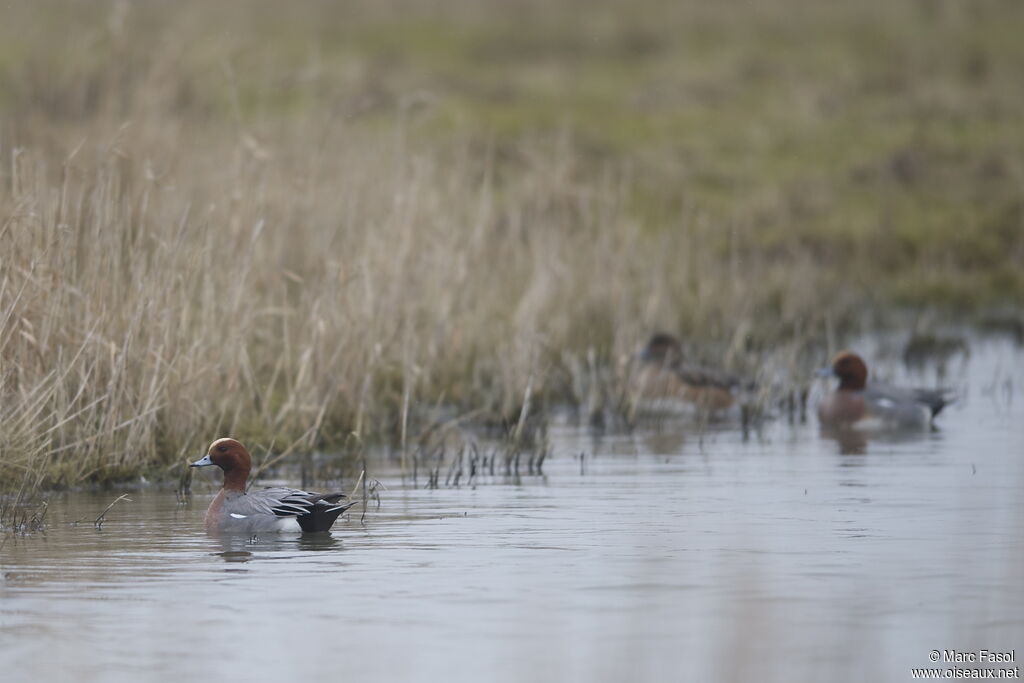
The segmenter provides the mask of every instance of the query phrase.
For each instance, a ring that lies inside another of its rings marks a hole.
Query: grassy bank
[[[598,374],[605,391],[621,378],[621,361],[652,328],[677,329],[734,363],[797,362],[804,348],[867,308],[913,305],[964,311],[1019,301],[1024,293],[1022,74],[1024,7],[1012,2],[823,5],[795,0],[751,3],[490,2],[297,3],[285,13],[274,3],[25,3],[5,10],[0,43],[0,482],[55,487],[161,472],[225,433],[275,448],[329,446],[401,432],[405,405],[415,422],[426,406],[445,405],[491,417],[516,415],[528,386],[538,399],[592,401]]]

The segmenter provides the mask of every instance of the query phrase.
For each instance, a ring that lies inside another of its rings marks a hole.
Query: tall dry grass
[[[402,147],[398,130],[387,141],[352,139],[325,121],[324,127],[268,143],[235,138],[182,147],[178,138],[153,129],[121,130],[114,139],[86,143],[57,163],[32,149],[3,150],[11,161],[0,196],[4,261],[0,292],[3,479],[11,481],[26,473],[51,485],[129,476],[153,462],[172,462],[218,435],[231,434],[265,443],[339,444],[353,431],[363,436],[396,433],[405,394],[414,406],[443,404],[500,416],[516,413],[527,383],[533,381],[539,394],[570,398],[588,350],[598,350],[606,360],[628,355],[651,327],[688,328],[717,340],[750,325],[759,308],[782,305],[791,320],[810,320],[814,302],[802,270],[739,262],[704,245],[700,220],[682,222],[680,229],[650,235],[621,206],[628,179],[611,168],[600,185],[575,181],[575,154],[567,141],[530,148],[522,174],[498,184],[489,161],[467,144],[448,149]]]
[[[576,10],[525,2],[527,24],[554,27],[531,42],[499,25],[510,10],[472,3],[445,5],[440,23],[415,3],[381,3],[356,11],[308,1],[286,16],[267,3],[37,3],[6,9],[0,71],[0,482],[29,489],[160,473],[217,436],[231,434],[267,448],[313,448],[406,433],[438,406],[514,422],[528,392],[535,407],[549,401],[612,402],[630,353],[653,328],[676,330],[739,367],[769,353],[781,368],[798,363],[803,348],[856,307],[876,275],[837,268],[846,255],[870,265],[879,234],[815,233],[812,227],[842,193],[815,166],[806,187],[788,164],[751,191],[742,156],[719,168],[712,153],[736,154],[736,129],[700,129],[681,150],[672,132],[717,101],[729,116],[744,114],[747,93],[765,93],[771,102],[741,136],[770,156],[772,124],[794,140],[793,115],[824,127],[833,98],[875,85],[840,58],[843,82],[780,65],[780,93],[800,92],[807,101],[790,111],[746,64],[745,39],[704,67],[672,58],[672,26],[772,42],[789,15],[813,25],[819,13],[792,15],[781,6],[747,14],[686,3],[665,22],[602,2],[585,19],[612,53],[590,52],[574,33]],[[647,75],[678,67],[684,78],[676,105],[652,99],[653,131],[673,105],[681,118],[628,154],[639,93],[622,93],[629,107],[610,110],[606,145],[600,115],[582,137],[573,125],[531,118],[529,88],[546,86],[559,63],[607,70],[609,89],[579,93],[574,110],[585,111],[590,97],[616,99],[624,63]],[[424,90],[411,55],[436,59],[446,70]],[[476,31],[484,37],[460,47],[490,68],[452,55],[451,45]],[[510,132],[501,127],[503,101],[526,122]],[[479,108],[452,106],[480,87]],[[935,258],[936,272],[961,273],[959,264]],[[507,80],[512,94],[494,89],[489,68]],[[943,34],[959,35],[957,18],[940,18]],[[874,142],[885,159],[904,142]],[[1000,188],[1013,179],[1000,155]],[[918,183],[928,183],[927,160],[917,165]],[[829,32],[845,22],[825,14]],[[914,26],[901,12],[895,27]],[[882,258],[878,274],[894,270]]]

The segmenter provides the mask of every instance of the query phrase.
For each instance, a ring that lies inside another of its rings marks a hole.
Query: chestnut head
[[[834,356],[831,366],[831,374],[840,379],[839,389],[860,390],[865,388],[868,372],[866,365],[862,358],[852,351],[843,351]]]
[[[192,467],[199,467],[216,465],[226,472],[234,470],[243,470],[248,471],[251,467],[251,456],[241,443],[231,438],[222,438],[213,442],[209,447],[206,455],[190,465]]]

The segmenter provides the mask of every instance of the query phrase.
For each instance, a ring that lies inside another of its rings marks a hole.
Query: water
[[[747,680],[911,680],[910,667],[927,667],[930,650],[1011,650],[1024,659],[1024,496],[1021,352],[1006,344],[978,341],[968,362],[949,378],[966,392],[965,400],[941,416],[939,432],[844,445],[821,435],[812,417],[806,426],[778,420],[747,441],[728,424],[700,433],[684,422],[629,436],[596,437],[566,424],[553,429],[555,455],[545,463],[545,474],[516,484],[487,479],[474,488],[427,490],[403,487],[395,471],[376,472],[387,486],[381,508],[340,521],[326,537],[281,536],[224,543],[202,533],[202,516],[213,487],[182,508],[168,491],[144,490],[114,508],[100,531],[90,523],[116,494],[68,494],[52,499],[46,533],[8,539],[0,554],[0,670],[4,681],[295,680],[299,679],[494,681]]]

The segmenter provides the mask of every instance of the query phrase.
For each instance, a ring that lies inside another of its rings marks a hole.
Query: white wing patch
[[[230,513],[230,517],[231,517],[235,519],[243,519],[247,518],[247,515],[240,514],[234,513]]]
[[[889,398],[881,397],[876,400],[877,405],[883,408],[889,409],[895,407],[895,402]]]

